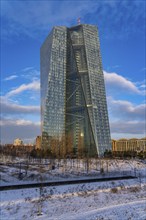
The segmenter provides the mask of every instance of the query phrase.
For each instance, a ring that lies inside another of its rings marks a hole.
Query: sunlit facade
[[[41,47],[41,110],[42,132],[42,148],[44,149],[51,148],[51,140],[56,140],[56,148],[60,149],[60,144],[64,143],[68,149],[68,142],[74,154],[85,153],[92,157],[97,154],[100,156],[104,155],[105,150],[111,150],[111,142],[107,107],[103,72],[102,67],[98,34],[97,28],[96,26],[83,24],[84,25],[79,25],[69,28],[63,26],[55,27],[53,29]]]
[[[22,146],[23,145],[23,141],[21,139],[17,138],[16,140],[15,138],[13,145],[16,146]]]
[[[125,138],[117,140],[112,140],[112,151],[115,152],[120,152],[133,151],[138,151],[136,152],[144,151],[145,153],[146,149],[146,138],[136,139],[138,138],[124,139]]]

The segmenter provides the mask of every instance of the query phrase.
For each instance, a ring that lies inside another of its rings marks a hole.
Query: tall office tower
[[[106,149],[111,151],[111,142],[109,124],[106,100],[105,88],[101,60],[99,41],[97,27],[92,25],[82,24],[84,25],[79,25],[69,28],[62,26],[54,27],[49,35],[46,39],[41,48],[41,101],[42,141],[42,149],[51,149],[51,145],[55,143],[56,152],[62,150],[61,146],[63,143],[67,155],[70,151],[74,154],[86,154],[90,156],[94,156],[97,154],[102,157]]]

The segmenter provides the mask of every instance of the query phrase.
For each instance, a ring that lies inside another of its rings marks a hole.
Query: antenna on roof
[[[81,23],[81,19],[80,16],[77,20],[78,25],[82,24]]]

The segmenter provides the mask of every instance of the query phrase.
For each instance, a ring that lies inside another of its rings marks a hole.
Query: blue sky
[[[77,18],[81,17],[81,23],[85,23],[97,25],[99,30],[100,43],[106,88],[109,116],[111,131],[111,138],[118,139],[124,137],[129,138],[136,137],[140,138],[145,136],[145,78],[146,68],[145,61],[146,57],[145,52],[145,32],[146,4],[144,0],[129,0],[117,1],[119,0],[95,1],[41,1],[37,0],[31,1],[25,0],[19,1],[1,0],[1,95],[1,139],[3,143],[12,143],[15,138],[20,137],[25,143],[34,141],[36,136],[40,134],[40,46],[54,25],[64,25],[69,27],[77,24]]]

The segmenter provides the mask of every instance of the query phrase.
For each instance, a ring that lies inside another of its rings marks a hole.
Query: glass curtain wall
[[[94,156],[97,152],[95,143],[92,130],[91,125],[89,118],[85,96],[81,79],[81,74],[80,76],[79,70],[82,69],[84,73],[86,69],[86,64],[83,57],[83,61],[80,60],[81,50],[83,46],[83,39],[79,32],[73,31],[73,32],[69,30],[68,32],[67,43],[67,64],[66,87],[66,136],[71,136],[72,143],[72,147],[73,147],[72,151],[74,154],[83,155]]]
[[[74,27],[68,28],[62,26],[58,27],[54,27],[52,31],[47,38],[41,48],[41,110],[42,132],[42,149],[51,149],[53,141],[56,141],[55,148],[60,151],[64,151],[64,154],[87,155],[93,156],[97,154],[100,156],[104,155],[105,150],[111,150],[111,142],[105,90],[104,79],[102,68],[98,32],[96,26],[83,24],[85,25],[78,25]],[[60,142],[64,142],[65,149],[60,148]]]
[[[59,141],[65,133],[65,108],[66,86],[66,48],[67,34],[66,27],[55,27],[47,38],[43,45],[41,49],[41,103],[42,119],[41,117],[42,123],[42,148],[45,149],[50,148],[53,140]]]

